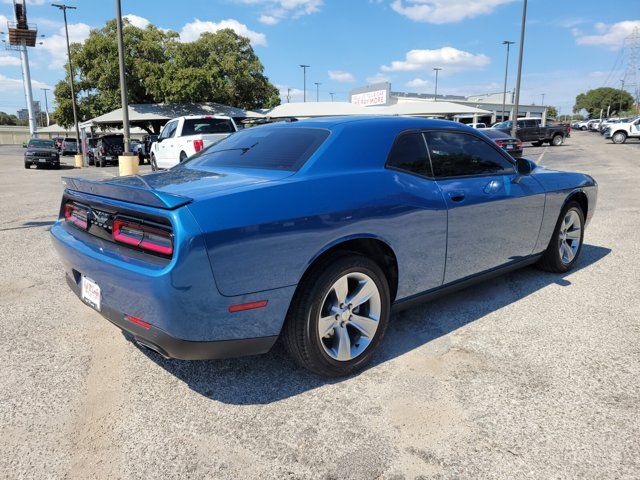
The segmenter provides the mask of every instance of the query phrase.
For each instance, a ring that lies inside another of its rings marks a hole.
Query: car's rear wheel
[[[558,134],[557,134],[555,135],[554,135],[551,141],[551,145],[554,146],[560,146],[562,145],[564,141],[564,137],[562,135]]]
[[[179,158],[179,162],[182,163],[187,159],[187,156],[185,152],[181,152]]]
[[[364,367],[371,359],[387,328],[390,308],[390,296],[388,282],[378,264],[366,257],[356,254],[345,254],[324,260],[305,276],[296,293],[289,310],[283,333],[283,340],[288,351],[298,364],[320,375],[332,377],[348,375]]]
[[[613,143],[618,144],[622,144],[626,142],[627,136],[625,132],[616,132],[612,137],[612,139]]]
[[[562,211],[547,249],[540,260],[538,265],[543,269],[551,272],[562,273],[567,272],[573,268],[581,252],[583,243],[585,219],[583,210],[579,203],[571,201],[565,206]]]

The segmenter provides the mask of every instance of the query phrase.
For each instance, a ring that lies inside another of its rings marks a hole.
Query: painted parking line
[[[543,159],[549,147],[550,146],[546,146],[540,155],[536,163],[539,165],[541,165]]]

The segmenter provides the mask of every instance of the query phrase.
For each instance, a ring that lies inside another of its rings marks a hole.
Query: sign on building
[[[352,104],[364,106],[387,105],[390,99],[390,82],[384,82],[361,88],[355,89],[350,92],[350,101]]]

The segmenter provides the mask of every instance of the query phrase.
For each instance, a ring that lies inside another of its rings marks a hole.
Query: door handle
[[[465,198],[465,193],[462,191],[453,191],[448,193],[449,196],[452,202],[462,202]]]

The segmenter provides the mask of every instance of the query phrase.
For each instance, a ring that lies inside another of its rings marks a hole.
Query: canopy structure
[[[192,115],[222,115],[231,117],[238,120],[264,116],[259,113],[234,107],[213,103],[201,103],[199,104],[130,104],[128,108],[130,125],[136,126],[159,133],[161,127],[169,120],[176,117]],[[80,124],[85,128],[97,126],[109,126],[116,127],[122,125],[122,107]]]
[[[297,102],[293,103],[284,103],[274,108],[265,114],[269,118],[306,118],[336,116],[355,115],[366,115],[377,114],[369,108],[346,102]]]
[[[383,106],[366,107],[369,109],[374,110],[380,114],[393,115],[424,116],[450,116],[462,114],[479,115],[491,115],[490,111],[485,110],[460,103],[435,101],[418,101],[414,102],[400,102],[395,104]]]

